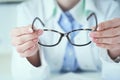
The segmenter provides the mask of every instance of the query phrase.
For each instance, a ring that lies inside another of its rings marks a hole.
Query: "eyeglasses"
[[[72,45],[77,46],[85,46],[90,44],[91,42],[90,38],[89,37],[89,33],[92,31],[96,31],[98,26],[97,17],[95,13],[91,13],[87,18],[87,22],[88,21],[93,17],[95,19],[91,19],[94,21],[90,23],[94,24],[92,23],[94,23],[95,28],[93,29],[95,30],[87,28],[85,29],[78,29],[70,31],[71,32],[64,33],[51,29],[43,29],[43,31],[44,31],[42,35],[40,35],[38,44],[46,47],[52,47],[58,45],[61,41],[64,36],[67,37],[68,40]],[[33,21],[32,25],[32,29],[35,30],[36,25],[34,24],[39,23],[44,27],[45,27],[45,25],[42,20],[38,17],[36,17]],[[71,37],[74,35],[75,35],[75,37]]]

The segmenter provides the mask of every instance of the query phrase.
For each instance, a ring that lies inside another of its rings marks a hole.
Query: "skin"
[[[62,9],[63,11],[67,11],[71,9],[78,3],[79,3],[80,0],[57,0],[57,1],[59,5]]]
[[[43,30],[42,32],[42,30],[37,30],[33,31],[31,25],[27,25],[29,26],[25,26],[13,29],[11,32],[12,45],[14,46],[21,57],[26,57],[30,63],[34,66],[39,67],[37,66],[41,66],[41,60],[39,56],[40,56],[39,54],[40,50],[39,52],[38,39],[39,36],[42,35]],[[63,10],[65,11],[70,9],[76,5],[79,0],[70,0],[72,1],[66,0],[58,0],[58,3]]]
[[[38,44],[38,39],[39,35],[43,34],[42,33],[42,30],[39,30],[33,31],[30,25],[28,26],[16,28],[11,31],[12,43],[12,44],[16,49],[18,53],[19,53],[21,57],[26,57],[30,63],[37,67],[38,66],[42,65],[41,64],[39,54],[38,55],[39,50],[38,47],[39,49]]]
[[[93,32],[89,35],[92,37],[93,41],[94,42],[95,42],[98,47],[106,48],[107,49],[109,54],[112,59],[114,59],[118,56],[120,56],[120,18],[117,18],[103,22],[99,24],[98,30],[99,31]]]
[[[31,25],[27,25],[29,26],[25,26],[13,29],[11,32],[12,45],[14,46],[21,57],[26,57],[31,64],[37,67],[40,66],[41,66],[41,60],[39,56],[40,56],[39,54],[40,50],[38,44],[38,38],[41,34],[42,36],[43,31],[39,29],[34,31],[32,29]],[[109,55],[110,53],[111,58],[115,58],[116,56],[120,55],[120,49],[119,51],[120,45],[120,35],[119,37],[120,33],[120,19],[112,19],[114,20],[107,21],[99,24],[99,28],[98,31],[94,32],[93,31],[90,35],[95,43],[96,43],[97,46],[102,47],[108,49]],[[70,10],[72,8],[81,0],[57,0],[58,2],[58,3],[63,10],[64,11]]]

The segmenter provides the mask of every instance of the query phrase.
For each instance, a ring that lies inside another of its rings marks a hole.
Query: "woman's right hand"
[[[33,30],[31,26],[27,26],[25,27],[20,27],[14,28],[11,32],[11,36],[12,40],[10,41],[12,41],[12,45],[16,48],[17,52],[21,55],[19,56],[26,57],[30,57],[35,55],[35,53],[36,55],[39,50],[38,43],[38,38],[42,33],[44,31],[40,30]]]

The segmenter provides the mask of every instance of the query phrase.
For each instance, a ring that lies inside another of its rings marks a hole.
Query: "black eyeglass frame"
[[[84,46],[88,45],[93,41],[89,41],[88,43],[81,45],[79,45],[72,43],[69,37],[69,34],[75,31],[84,31],[82,30],[87,31],[97,31],[98,25],[97,17],[95,13],[91,13],[87,18],[88,21],[90,18],[90,17],[94,16],[95,20],[96,26],[94,30],[90,29],[86,28],[88,29],[76,29],[66,33],[62,33],[58,31],[51,29],[43,29],[43,31],[50,31],[55,32],[61,35],[58,42],[52,45],[48,45],[42,44],[39,40],[38,44],[46,47],[52,47],[58,45],[64,36],[66,36],[68,40],[72,45],[77,46]],[[40,21],[40,22],[44,28],[45,26],[45,25],[42,20],[38,17],[35,17],[35,18],[32,23],[32,29],[35,30],[34,28],[34,24],[36,20]]]

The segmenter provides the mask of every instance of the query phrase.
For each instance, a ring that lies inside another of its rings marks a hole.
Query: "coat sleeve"
[[[14,80],[46,80],[44,79],[48,78],[49,74],[49,69],[46,63],[42,52],[39,53],[41,54],[40,57],[41,55],[42,65],[39,67],[34,67],[31,63],[30,65],[29,61],[25,58],[20,57],[18,53],[17,53],[15,49],[14,49],[12,57],[12,68],[11,66],[12,70],[12,75]]]
[[[108,54],[106,49],[100,49],[100,51],[99,51],[101,56],[102,66],[102,76],[103,80],[120,80],[120,75],[119,77],[120,71],[120,63],[116,63],[110,58],[109,54]],[[120,9],[120,3],[118,1],[120,0],[113,0],[110,5],[108,10],[106,11],[105,20],[109,20],[115,18],[120,18],[120,12],[119,7]]]
[[[101,54],[100,52],[100,54],[101,58],[100,58],[102,62],[102,76],[103,80],[120,80],[120,75],[119,77],[120,71],[120,63],[116,63],[112,60],[108,54],[106,49],[100,49]]]
[[[43,51],[41,50],[40,49],[41,53],[40,51],[40,56],[42,60],[42,66],[38,67],[34,67],[33,65],[29,63],[29,61],[25,58],[20,57],[18,52],[17,52],[15,48],[13,48],[12,61],[12,66],[11,64],[12,71],[12,75],[14,80],[45,80],[45,79],[49,74],[49,69],[46,63],[43,55]],[[36,0],[30,0],[31,2],[28,1],[28,2],[23,3],[19,5],[18,4],[17,11],[18,15],[17,20],[17,26],[25,26],[31,24],[32,21],[35,16],[37,16],[37,14],[33,14],[38,12],[34,12],[38,10],[34,10],[36,6],[32,7],[30,7],[37,4],[33,2]],[[31,4],[32,1],[32,6]]]

